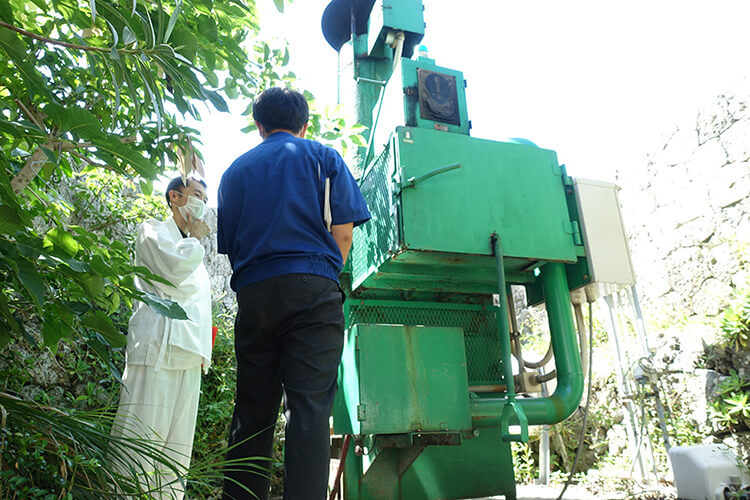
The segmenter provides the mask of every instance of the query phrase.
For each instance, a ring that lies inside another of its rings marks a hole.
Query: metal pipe
[[[544,293],[550,328],[552,346],[558,378],[556,390],[551,396],[544,398],[525,398],[514,401],[523,409],[527,417],[529,425],[552,424],[563,421],[577,409],[583,393],[583,375],[575,328],[573,321],[567,281],[563,264],[559,263],[548,263],[542,267],[540,277]],[[470,404],[474,428],[499,426],[502,409],[507,400],[503,398],[471,399]]]
[[[575,304],[574,309],[579,343],[580,347],[582,370],[585,374],[589,365],[588,344],[588,340],[585,329],[585,323],[583,317],[582,308],[581,304]],[[550,381],[556,377],[556,370],[552,370],[551,372],[541,375],[537,375],[536,379],[538,383]],[[541,363],[546,364],[552,356],[551,345]],[[542,365],[534,367],[537,368]]]
[[[491,240],[497,263],[497,270],[499,301],[499,305],[497,315],[497,320],[499,344],[502,362],[502,373],[507,386],[506,391],[508,402],[514,402],[516,397],[514,380],[512,368],[510,361],[511,344],[510,343],[510,332],[508,318],[508,311],[507,288],[504,274],[503,253],[502,241],[497,235],[493,235]],[[503,356],[504,352],[508,354],[508,357]]]
[[[539,483],[546,486],[549,482],[550,474],[550,445],[549,441],[550,429],[550,425],[543,425],[540,436],[539,453]],[[546,397],[549,395],[546,382],[541,383],[542,391],[542,396]],[[539,375],[544,376],[544,368],[542,365]]]
[[[330,492],[329,500],[335,500],[340,498],[341,483],[341,479],[344,468],[344,466],[350,443],[351,435],[345,434],[343,441],[342,448],[338,466],[336,475],[331,493]]]
[[[547,350],[544,356],[541,360],[537,362],[533,362],[524,360],[524,364],[527,368],[536,369],[542,368],[544,366],[552,359],[552,347],[551,343]]]
[[[524,378],[525,369],[519,330],[512,290],[511,286],[507,286],[506,292],[507,292],[508,313],[510,321],[511,331],[510,330],[511,336],[515,350],[514,354],[518,362],[519,370],[519,392],[523,393],[527,393],[527,386],[525,376]]]
[[[588,342],[581,304],[575,304],[574,309],[577,329],[581,354],[582,366],[582,371],[586,374],[589,362],[588,347]],[[593,327],[592,317],[588,319]]]

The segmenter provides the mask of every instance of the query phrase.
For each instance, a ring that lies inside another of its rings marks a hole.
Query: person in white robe
[[[200,242],[210,231],[202,219],[205,212],[206,184],[196,179],[189,179],[186,187],[179,176],[168,185],[166,197],[173,215],[164,221],[153,219],[146,220],[138,227],[135,248],[135,263],[166,279],[174,286],[137,279],[136,285],[141,290],[178,303],[188,316],[187,320],[172,319],[160,314],[143,302],[137,302],[129,324],[125,366],[119,406],[112,430],[113,435],[134,436],[151,441],[185,471],[189,468],[198,408],[202,368],[207,371],[211,360],[212,339],[211,328],[212,317],[209,275],[203,262],[205,251]],[[154,466],[146,457],[136,458],[149,486],[155,490],[152,497],[181,500],[184,495],[184,477]]]

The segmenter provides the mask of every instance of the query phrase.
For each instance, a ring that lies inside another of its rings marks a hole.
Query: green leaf
[[[188,320],[189,318],[186,313],[179,304],[170,300],[163,299],[153,294],[146,292],[145,291],[140,299],[142,301],[150,307],[156,312],[171,319]]]
[[[352,142],[356,145],[360,147],[367,147],[367,142],[362,135],[356,134],[349,137]]]
[[[178,18],[182,8],[182,0],[175,0],[175,8],[171,16],[166,29],[163,40],[164,43],[167,43],[170,37],[176,22]]]
[[[7,327],[4,321],[0,321],[0,349],[4,348],[10,341],[11,337],[9,327]]]
[[[32,260],[37,259],[42,252],[43,248],[42,249],[41,244],[37,245],[32,243],[33,241],[34,240],[29,239],[24,243],[17,241],[16,243],[16,247],[19,253],[23,256]],[[31,245],[26,243],[31,243]]]
[[[34,301],[39,308],[43,307],[45,299],[45,292],[46,288],[38,273],[35,265],[31,262],[25,259],[19,259],[15,262],[18,269],[17,276],[20,282],[26,287]]]
[[[17,320],[13,315],[8,306],[7,300],[4,294],[0,292],[0,313],[4,322],[6,326],[11,332],[14,331],[18,333],[22,332],[21,326]],[[1,344],[0,348],[2,348]]]
[[[85,273],[74,278],[83,287],[87,294],[92,299],[97,298],[105,292],[105,285],[104,278],[99,275],[91,273]]]
[[[41,74],[27,59],[27,47],[14,32],[6,29],[0,29],[0,49],[4,50],[13,62],[29,90],[33,90],[32,94],[41,95],[45,97],[49,95],[48,89]]]
[[[86,109],[76,106],[63,106],[51,103],[44,107],[44,112],[50,117],[61,132],[70,132],[75,134],[82,138],[89,140],[96,139],[102,135],[102,123],[95,115]]]
[[[10,24],[14,24],[13,10],[8,1],[9,0],[0,0],[0,18]]]
[[[137,38],[128,26],[124,26],[123,28],[123,32],[122,36],[123,44],[126,46],[137,41]]]
[[[154,81],[150,69],[138,59],[135,62],[135,68],[140,77],[147,92],[151,99],[153,110],[156,114],[157,118],[157,128],[161,129],[162,125],[162,117],[164,113],[163,104],[161,98],[161,94]]]
[[[283,13],[284,11],[284,0],[274,0],[275,5],[279,12]]]
[[[50,348],[54,354],[56,354],[58,345],[60,339],[67,337],[72,333],[70,329],[55,317],[54,313],[45,315],[45,322],[42,330],[42,334],[44,345]]]
[[[96,10],[96,0],[90,0],[90,6],[92,18],[92,26],[95,24],[97,11]]]
[[[109,27],[113,37],[113,42],[112,47],[113,51],[117,46],[119,42],[119,36],[116,28],[108,21],[106,21],[106,22]],[[92,4],[93,2],[95,0],[92,0]]]
[[[222,112],[229,112],[228,106],[226,102],[217,92],[203,89],[203,94],[209,99],[216,109]]]
[[[65,264],[72,270],[79,273],[86,273],[91,271],[91,267],[88,263],[79,261],[71,258],[72,259],[60,259]]]
[[[156,174],[156,170],[153,164],[146,158],[142,156],[141,152],[134,148],[132,144],[124,144],[117,139],[108,137],[98,139],[96,146],[98,149],[113,156],[121,160],[132,167],[138,174],[145,178],[153,178]]]
[[[22,230],[25,226],[23,219],[15,209],[7,205],[0,205],[0,234],[13,234],[18,231]]]
[[[50,230],[47,234],[44,240],[44,248],[48,248],[53,247],[61,250],[66,253],[69,257],[75,257],[81,247],[72,234],[58,227],[57,227]]]
[[[143,180],[139,183],[141,190],[141,192],[146,196],[151,196],[153,193],[153,181],[151,180]]]
[[[123,347],[126,343],[126,336],[119,332],[110,319],[103,311],[91,311],[84,316],[81,320],[81,326],[94,330],[100,333],[107,342],[113,347]]]

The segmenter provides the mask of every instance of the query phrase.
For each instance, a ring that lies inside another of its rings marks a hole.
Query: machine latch
[[[366,408],[364,404],[361,404],[357,405],[357,417],[358,421],[365,421],[366,419]]]

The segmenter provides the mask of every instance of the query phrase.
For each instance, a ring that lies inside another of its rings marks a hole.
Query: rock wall
[[[689,424],[692,432],[705,436],[711,432],[706,411],[714,389],[721,376],[717,371],[695,368],[704,365],[705,345],[715,343],[719,332],[718,320],[736,288],[750,287],[750,80],[741,87],[718,97],[698,114],[694,122],[680,124],[671,131],[660,150],[648,155],[643,163],[617,173],[617,182],[622,188],[620,197],[640,294],[647,319],[651,318],[649,335],[655,363],[661,372],[662,390],[672,409]],[[743,457],[748,451],[735,443],[729,443]],[[674,435],[672,444],[687,444]]]
[[[204,261],[210,277],[212,292],[212,301],[221,305],[225,311],[232,311],[236,310],[236,304],[235,293],[231,290],[230,281],[232,270],[227,256],[218,253],[218,247],[216,238],[217,222],[217,212],[215,208],[209,208],[205,219],[211,230],[209,237],[204,239],[202,243],[207,252]]]
[[[644,301],[650,310],[676,313],[666,316],[717,316],[734,287],[742,286],[747,282],[750,238],[750,92],[746,84],[741,91],[720,96],[697,116],[695,122],[680,125],[672,131],[661,150],[647,156],[643,165],[617,173],[625,222],[629,234],[631,249],[639,286]]]

